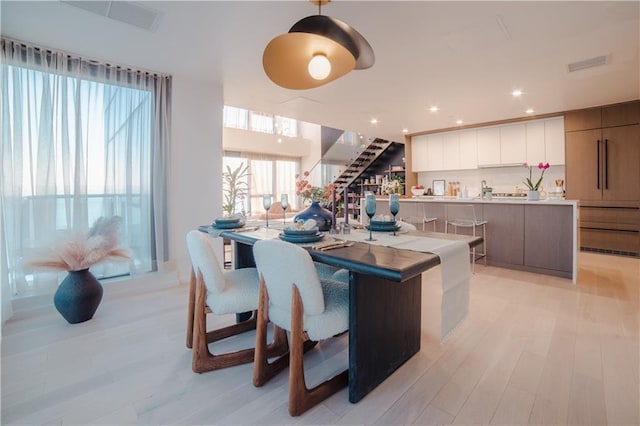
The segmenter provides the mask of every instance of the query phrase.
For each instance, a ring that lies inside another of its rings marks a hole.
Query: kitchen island
[[[477,218],[486,220],[486,243],[487,263],[494,266],[527,271],[572,279],[575,284],[577,277],[578,235],[578,200],[551,200],[529,201],[524,198],[515,197],[486,199],[464,199],[452,197],[437,197],[422,196],[400,199],[401,206],[397,218],[418,224],[418,230],[422,227],[415,218],[430,217],[438,218],[435,223],[437,232],[444,232],[448,210],[446,206],[454,204],[470,204],[474,206]],[[388,198],[380,197],[376,199],[376,214],[389,214]],[[471,230],[459,228],[459,233],[471,234]],[[367,221],[365,212],[362,207],[363,221]]]

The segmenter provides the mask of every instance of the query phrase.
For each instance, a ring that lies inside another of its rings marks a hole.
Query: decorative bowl
[[[423,188],[412,188],[411,191],[414,196],[417,196],[424,195],[425,189]]]

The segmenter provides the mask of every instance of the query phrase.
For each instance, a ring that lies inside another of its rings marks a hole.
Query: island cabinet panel
[[[498,266],[507,264],[514,265],[524,265],[524,205],[500,205],[484,204],[484,219],[487,220],[487,261]]]
[[[573,260],[572,254],[573,250],[573,211],[570,207],[535,205],[529,205],[525,206],[524,217],[524,266],[550,270],[572,272]]]

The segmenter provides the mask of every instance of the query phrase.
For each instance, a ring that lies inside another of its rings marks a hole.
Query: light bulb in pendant
[[[328,77],[331,72],[331,64],[327,57],[323,54],[315,54],[309,62],[308,67],[308,71],[311,77],[316,80],[322,80]]]

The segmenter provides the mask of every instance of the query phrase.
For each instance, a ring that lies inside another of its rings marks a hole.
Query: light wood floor
[[[566,280],[478,265],[472,279],[470,316],[445,345],[439,343],[440,288],[438,268],[424,274],[422,350],[357,405],[349,403],[345,389],[296,419],[287,415],[287,373],[281,374],[261,389],[251,385],[251,364],[203,374],[191,373],[190,352],[184,345],[186,286],[137,295],[107,292],[94,319],[81,325],[68,325],[53,308],[15,317],[5,325],[2,347],[2,424],[334,424],[593,424],[640,425],[639,400],[639,309],[640,261],[636,259],[582,253],[577,287]],[[347,335],[330,342],[320,344],[305,357],[310,385],[347,366]],[[225,344],[223,349],[252,344],[252,332]],[[220,323],[233,321],[230,316],[215,320]]]

